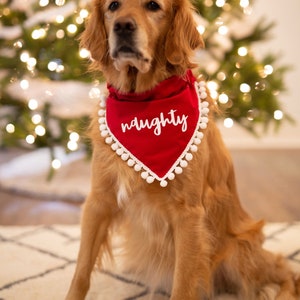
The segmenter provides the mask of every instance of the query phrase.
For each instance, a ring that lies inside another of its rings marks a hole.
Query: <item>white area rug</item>
[[[80,233],[79,226],[57,226],[21,227],[0,227],[0,300],[60,300],[64,298],[74,271],[79,242]],[[91,289],[88,295],[87,300],[145,300],[149,298],[149,290],[146,284],[133,282],[130,278],[112,269],[93,273]],[[266,240],[265,247],[273,251],[280,252],[286,256],[295,271],[300,272],[300,223],[272,223],[265,226]],[[167,300],[168,296],[161,292],[156,292],[154,300]],[[225,294],[217,300],[233,299]]]

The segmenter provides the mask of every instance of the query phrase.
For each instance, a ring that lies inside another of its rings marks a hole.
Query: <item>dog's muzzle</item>
[[[136,67],[140,72],[144,73],[148,72],[151,66],[151,59],[148,53],[141,44],[139,37],[140,32],[134,18],[126,16],[128,17],[121,17],[116,20],[115,21],[112,29],[113,39],[111,50],[111,56],[114,62],[114,66],[119,71],[130,66]]]
[[[116,58],[121,54],[126,56],[137,55],[138,53],[134,44],[134,38],[137,27],[136,23],[132,18],[128,17],[122,17],[118,19],[115,22],[113,29],[116,39],[116,45],[115,49],[113,53],[113,58]]]

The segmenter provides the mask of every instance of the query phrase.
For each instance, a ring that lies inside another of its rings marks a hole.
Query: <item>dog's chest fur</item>
[[[151,286],[159,286],[167,289],[171,286],[174,263],[174,239],[172,229],[166,214],[166,204],[161,195],[150,194],[143,191],[131,194],[130,199],[122,199],[122,222],[120,226],[120,232],[126,239],[123,246],[125,266],[123,267],[125,271],[133,273],[138,279],[148,283]],[[123,196],[125,192],[124,187],[120,183],[118,195]]]

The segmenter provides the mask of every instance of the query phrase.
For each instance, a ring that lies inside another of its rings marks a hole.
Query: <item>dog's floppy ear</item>
[[[204,43],[202,38],[196,27],[196,24],[193,17],[192,13],[192,9],[189,1],[185,0],[179,0],[177,5],[174,5],[174,16],[172,24],[170,29],[167,35],[166,41],[165,52],[167,60],[173,65],[183,65],[192,66],[192,63],[190,63],[189,59],[193,51],[197,48],[204,48]]]
[[[104,65],[107,63],[108,57],[108,42],[107,34],[105,28],[104,21],[104,17],[102,4],[98,0],[94,0],[93,10],[86,23],[85,31],[81,34],[80,39],[80,47],[85,48],[89,50],[91,54],[91,58],[95,61],[100,63]]]

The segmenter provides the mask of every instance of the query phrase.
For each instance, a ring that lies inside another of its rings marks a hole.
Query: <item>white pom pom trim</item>
[[[186,148],[168,172],[163,178],[159,177],[141,162],[120,143],[118,141],[110,131],[106,122],[106,98],[101,99],[99,104],[100,108],[98,112],[99,120],[98,118],[100,135],[105,138],[105,143],[109,145],[113,151],[115,151],[118,156],[137,172],[141,172],[141,176],[148,184],[152,184],[155,180],[159,181],[161,187],[165,187],[169,184],[167,180],[171,181],[175,179],[176,175],[183,173],[183,168],[188,167],[188,163],[193,159],[193,153],[197,152],[202,140],[204,136],[202,130],[206,128],[208,123],[209,103],[204,100],[208,97],[206,84],[203,80],[199,82],[195,82],[195,88],[199,103],[199,112],[200,110],[198,125],[191,139]]]

